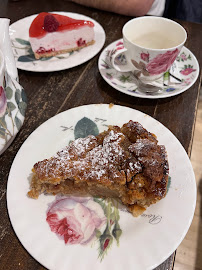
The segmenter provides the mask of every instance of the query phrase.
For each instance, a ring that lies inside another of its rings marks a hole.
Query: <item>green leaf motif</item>
[[[169,80],[170,75],[168,70],[165,74],[164,72],[163,79],[165,80]]]
[[[5,119],[5,115],[2,117],[0,117],[0,127],[7,128],[7,125]]]
[[[34,55],[34,53],[31,47],[27,50],[27,51],[29,55]]]
[[[15,123],[18,130],[21,128],[22,124],[21,120],[16,116],[15,119]]]
[[[13,92],[12,87],[11,89],[8,85],[8,88],[7,86],[5,90],[7,99],[10,100],[12,98]]]
[[[169,190],[171,185],[171,177],[169,175],[168,179],[167,190],[167,194]]]
[[[70,140],[68,144],[69,145],[74,141],[72,140]]]
[[[115,223],[114,227],[112,231],[112,235],[113,235],[117,242],[118,247],[119,245],[119,240],[122,234],[122,231],[118,222],[119,221],[115,221]]]
[[[27,103],[27,97],[24,89],[22,87],[21,93],[22,101],[26,103]]]
[[[38,60],[45,61],[49,60],[54,57],[52,57],[52,56],[50,57],[43,57]],[[36,60],[36,59],[35,58],[35,60]]]
[[[27,45],[31,46],[29,41],[19,38],[16,38],[15,40],[22,45]]]
[[[126,82],[130,82],[131,80],[130,75],[126,76],[125,75],[121,75],[119,78],[121,82],[125,83]]]
[[[7,105],[7,106],[10,111],[10,112],[16,109],[15,103],[14,105],[12,102],[8,102]]]
[[[34,54],[29,54],[31,55],[23,55],[18,58],[18,61],[21,62],[31,62],[36,61]]]
[[[5,90],[6,86],[6,80],[4,75],[3,83],[3,87]]]
[[[22,101],[23,102],[20,102],[18,106],[19,108],[20,113],[24,116],[25,116],[25,112],[27,107],[27,104],[26,103]]]
[[[101,199],[94,197],[93,200],[101,206],[104,212],[105,216],[107,216],[107,206],[105,205],[105,201],[102,199]]]
[[[100,229],[99,231],[96,227],[95,232],[96,238],[100,238],[101,234]]]
[[[93,121],[86,117],[83,117],[82,119],[78,121],[75,127],[74,132],[75,139],[81,138],[85,138],[86,136],[91,135],[97,136],[99,133],[98,127],[97,126]]]
[[[15,100],[18,105],[21,99],[21,91],[18,89],[16,89],[15,96]]]
[[[0,128],[0,138],[5,139],[5,129],[4,128]]]

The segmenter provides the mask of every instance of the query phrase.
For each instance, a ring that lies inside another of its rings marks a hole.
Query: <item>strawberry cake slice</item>
[[[29,29],[29,35],[30,43],[36,59],[43,57],[47,57],[54,56],[58,54],[69,52],[83,48],[94,43],[94,26],[93,22],[84,20],[79,20],[71,18],[67,16],[57,14],[42,12],[34,19]]]

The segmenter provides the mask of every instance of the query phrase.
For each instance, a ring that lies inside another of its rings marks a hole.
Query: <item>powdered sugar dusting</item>
[[[163,164],[164,160],[163,156],[162,149],[157,143],[148,139],[137,139],[135,143],[131,144],[127,137],[118,129],[114,129],[108,131],[104,137],[102,144],[98,144],[98,139],[94,136],[89,136],[85,138],[81,138],[76,140],[69,145],[50,159],[37,163],[34,167],[39,179],[42,179],[42,182],[49,182],[57,184],[66,179],[72,179],[77,182],[85,181],[89,182],[97,181],[97,182],[101,181],[110,184],[116,182],[125,184],[126,180],[130,182],[133,176],[141,172],[149,177],[154,181],[162,179],[163,173]]]
[[[129,162],[128,166],[129,164],[129,167],[128,172],[129,170],[132,171],[138,171],[138,172],[142,171],[142,167],[140,163],[138,161],[136,162]]]
[[[47,159],[38,163],[34,165],[34,167],[39,176],[39,178],[52,178],[63,177],[64,179],[64,173],[66,169],[66,167],[69,161],[76,160],[80,157],[84,157],[88,151],[89,151],[98,145],[96,137],[92,135],[87,136],[89,137],[84,138],[80,138],[72,142],[71,144],[60,151],[54,156],[48,160]]]
[[[53,158],[37,163],[37,167],[35,164],[35,169],[40,178],[41,175],[43,179],[55,178],[55,179],[59,178],[63,179],[68,178],[74,178],[90,180],[98,180],[102,177],[108,179],[110,174],[113,172],[112,178],[117,178],[122,177],[122,173],[119,172],[117,165],[124,161],[124,151],[120,145],[121,141],[125,139],[125,134],[111,130],[107,136],[103,139],[103,145],[98,145],[96,137],[90,136],[83,138],[78,139],[73,142],[67,147],[57,153]]]
[[[125,137],[122,133],[116,133],[112,130],[103,140],[103,144],[96,147],[87,153],[85,157],[73,162],[68,164],[65,169],[65,173],[69,178],[76,177],[80,179],[91,180],[91,181],[96,180],[96,181],[104,177],[107,182],[110,174],[109,173],[113,171],[114,173],[112,178],[117,178],[123,176],[118,170],[116,166],[122,162],[124,155],[124,151],[119,144]]]
[[[154,142],[148,139],[137,139],[137,141],[129,147],[129,150],[134,153],[135,153],[136,156],[145,156],[149,153],[148,152],[156,148],[157,143]]]

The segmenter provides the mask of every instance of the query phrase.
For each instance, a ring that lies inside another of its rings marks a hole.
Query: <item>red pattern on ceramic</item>
[[[51,204],[48,211],[46,220],[51,228],[51,231],[55,233],[64,240],[65,244],[86,244],[94,238],[95,234],[95,230],[101,227],[106,222],[106,218],[103,211],[101,207],[98,203],[94,202],[92,198],[68,197],[58,197],[56,201]]]
[[[121,46],[122,45],[123,47],[123,43],[124,42],[121,41],[117,42],[116,46]]]
[[[5,92],[2,86],[0,86],[0,117],[4,117],[3,116],[5,113],[7,106],[7,101]]]
[[[44,28],[44,21],[46,16],[49,15],[53,16],[55,19],[59,24],[56,31],[71,30],[77,29],[84,26],[94,27],[94,23],[90,21],[84,20],[79,20],[73,19],[67,16],[56,14],[52,14],[44,12],[42,12],[34,19],[30,27],[29,32],[29,36],[31,37],[40,38],[44,36],[47,32]]]
[[[196,69],[190,68],[186,68],[182,70],[181,69],[180,73],[186,76],[195,71],[196,71]]]
[[[141,53],[140,56],[143,61],[148,62],[149,62],[149,53]]]
[[[167,51],[166,53],[157,55],[157,56],[152,59],[146,66],[146,68],[150,75],[157,75],[166,72],[173,63],[175,60],[179,52],[179,51],[177,48],[173,51]]]

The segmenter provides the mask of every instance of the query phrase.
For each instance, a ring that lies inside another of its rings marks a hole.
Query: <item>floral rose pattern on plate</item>
[[[47,216],[47,221],[52,231],[61,236],[64,240],[65,244],[86,244],[91,241],[95,234],[95,230],[101,229],[102,225],[106,223],[106,218],[103,210],[100,205],[94,202],[92,198],[72,197],[60,197],[62,198],[57,198],[55,202],[53,202],[48,211]]]
[[[101,54],[99,66],[100,71],[105,80],[113,87],[123,92],[128,93],[135,93],[131,95],[138,96],[142,96],[146,97],[144,93],[139,92],[137,87],[133,79],[132,72],[125,72],[124,74],[115,70],[112,64],[112,56],[120,49],[124,48],[122,40],[119,40],[112,45],[108,48]],[[167,93],[166,96],[169,96],[169,94],[174,92],[181,91],[188,86],[192,84],[196,77],[196,73],[197,69],[195,61],[192,57],[191,53],[184,47],[183,47],[180,54],[177,57],[175,62],[179,71],[180,76],[177,83],[172,81],[172,75],[168,72],[164,73],[163,77],[156,81],[163,90],[157,96]],[[173,61],[178,53],[177,49],[171,52],[169,51],[163,54],[159,55],[153,59],[150,59],[149,53],[141,52],[140,57],[141,61],[138,63],[133,61],[133,63],[139,71],[137,71],[136,75],[145,74],[143,75],[149,76],[149,71],[152,73],[156,73],[163,70],[166,70],[166,64],[163,62],[169,57],[169,63]],[[127,61],[124,53],[117,56],[115,60],[117,65],[125,65]]]
[[[87,197],[72,197],[64,196],[60,197],[58,196],[53,203],[51,203],[48,209],[47,214],[46,220],[48,223],[52,232],[56,233],[58,237],[64,241],[65,243],[70,245],[77,244],[86,245],[86,244],[95,242],[97,244],[99,252],[99,258],[102,260],[109,249],[112,245],[114,238],[119,246],[119,239],[122,233],[119,224],[119,214],[117,206],[117,202],[110,199],[106,200],[102,199]]]

